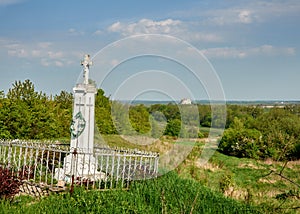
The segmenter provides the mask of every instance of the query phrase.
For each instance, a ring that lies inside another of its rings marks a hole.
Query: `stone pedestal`
[[[76,181],[82,181],[86,179],[90,181],[96,181],[100,180],[105,179],[106,176],[105,173],[97,171],[97,161],[93,155],[89,154],[72,154],[67,156],[66,156],[64,160],[64,167],[62,168],[56,168],[55,171],[55,177],[57,180],[61,180],[70,183],[72,178],[73,175],[75,180]]]
[[[72,123],[70,128],[71,132],[71,150],[77,148],[79,152],[88,153],[93,153],[94,143],[94,113],[95,95],[97,91],[95,86],[91,84],[77,84],[73,89],[74,93],[74,97],[73,116]]]

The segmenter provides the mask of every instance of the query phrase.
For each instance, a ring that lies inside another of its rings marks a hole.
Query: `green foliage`
[[[200,124],[202,127],[211,127],[211,109],[210,105],[198,105],[199,112],[199,116]]]
[[[291,152],[290,157],[291,155],[292,159],[300,159],[300,143],[298,143],[300,142],[296,143],[294,148]]]
[[[107,97],[104,95],[104,91],[102,89],[98,89],[97,94],[95,100],[95,117],[96,123],[98,127],[101,134],[116,134],[117,132],[112,119],[111,110],[111,102],[109,99],[109,97]]]
[[[167,122],[161,118],[164,118],[162,113],[158,112],[154,112],[156,113],[152,113],[149,117],[151,126],[151,137],[155,138],[159,138],[159,137],[163,136],[163,135],[166,125]]]
[[[10,113],[10,109],[8,107],[8,100],[3,96],[1,96],[0,101],[0,139],[8,139],[12,138],[10,131],[8,127],[9,124],[7,120],[7,117]]]
[[[178,119],[174,119],[169,121],[168,122],[168,123],[165,130],[164,134],[166,135],[173,136],[179,136],[181,129],[181,121]]]
[[[112,104],[112,119],[114,123],[114,125],[118,133],[121,134],[125,135],[129,135],[135,132],[134,129],[133,129],[129,119],[129,105],[127,104],[123,104],[119,102],[115,101],[113,101]]]
[[[72,118],[72,112],[73,96],[72,94],[65,91],[61,91],[59,95],[54,96],[54,103],[53,110],[56,126],[57,126],[56,131],[57,131],[60,138],[65,137],[69,137],[70,135],[69,129]]]
[[[72,115],[73,94],[61,90],[60,94],[53,97],[48,97],[40,92],[36,92],[33,83],[29,80],[25,80],[24,82],[16,81],[5,97],[3,92],[1,92],[0,101],[0,138],[5,139],[46,139],[69,138],[70,135],[69,130]],[[96,123],[102,134],[117,134],[116,130],[112,120],[111,111],[111,104],[108,97],[104,97],[104,90],[99,89],[96,97],[95,112]]]
[[[56,96],[53,100],[40,92],[36,92],[33,83],[28,80],[23,81],[25,82],[17,81],[14,83],[12,88],[8,90],[7,96],[0,99],[1,110],[0,111],[0,137],[9,139],[47,139],[63,137],[68,137],[69,135],[68,129],[65,129],[67,123],[69,127],[71,115],[72,96],[63,91],[60,96]]]
[[[247,128],[251,127],[253,121],[263,114],[264,112],[264,111],[261,107],[257,106],[252,106],[232,105],[227,105],[227,111],[226,128],[230,127],[234,120],[234,118],[239,118],[244,124]]]
[[[221,177],[220,182],[220,189],[223,194],[231,187],[235,184],[234,183],[233,176],[232,175],[227,173],[228,174],[225,174]]]
[[[170,121],[174,119],[180,119],[180,111],[177,105],[175,104],[170,103],[166,105],[157,104],[151,105],[149,109],[150,114],[151,114],[155,112],[161,112],[163,115],[163,117],[161,117],[161,121],[164,121],[166,119],[168,121]]]
[[[237,118],[235,118],[231,128],[227,129],[224,133],[219,146],[219,151],[223,152],[225,154],[240,157],[258,158],[260,154],[261,137],[262,137],[261,133],[258,130],[254,129],[249,129],[245,128],[243,123],[242,122],[242,121]]]
[[[130,106],[129,113],[129,119],[134,130],[141,134],[145,134],[149,132],[151,128],[149,121],[149,113],[146,107],[142,104],[134,106]]]
[[[299,159],[299,146],[300,120],[299,115],[295,114],[290,110],[275,107],[267,111],[263,111],[260,107],[240,107],[234,106],[229,108],[229,115],[230,119],[229,128],[225,131],[220,144],[219,150],[225,154],[241,157],[261,158],[259,159],[271,158],[275,160]],[[237,117],[232,118],[233,114]]]
[[[300,132],[300,120],[299,116],[291,113],[284,109],[274,108],[269,111],[258,117],[254,124],[254,127],[261,131],[263,135],[264,149],[263,147],[265,157],[272,157],[277,160],[287,159],[292,158],[297,158],[293,156],[293,151],[295,151],[297,143],[299,142]]]

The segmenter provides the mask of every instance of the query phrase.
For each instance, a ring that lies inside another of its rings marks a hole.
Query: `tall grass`
[[[259,213],[258,209],[252,206],[238,202],[232,199],[226,198],[221,194],[213,192],[195,181],[179,178],[176,173],[172,172],[157,179],[144,181],[137,181],[133,183],[128,191],[121,190],[101,191],[87,191],[83,189],[75,189],[75,192],[71,195],[68,193],[57,195],[53,195],[43,198],[39,201],[34,200],[28,203],[28,198],[21,198],[15,199],[13,204],[3,200],[0,205],[0,213],[91,213]]]

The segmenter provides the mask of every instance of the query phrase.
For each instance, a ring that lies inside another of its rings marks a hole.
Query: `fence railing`
[[[105,189],[120,188],[128,188],[131,181],[157,177],[159,155],[156,153],[122,149],[114,149],[106,147],[96,147],[92,153],[86,153],[74,148],[70,148],[68,145],[64,145],[53,143],[29,142],[18,140],[6,141],[8,140],[0,140],[0,166],[4,168],[8,168],[12,174],[17,176],[24,181],[42,187],[46,187],[50,189],[63,188],[67,186],[80,185],[89,188]]]

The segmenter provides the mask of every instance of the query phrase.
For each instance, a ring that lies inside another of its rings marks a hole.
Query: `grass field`
[[[154,180],[140,181],[133,182],[128,190],[122,190],[100,191],[77,189],[72,196],[68,193],[53,195],[37,200],[27,196],[17,197],[11,202],[2,199],[0,206],[0,213],[300,213],[300,191],[299,187],[300,181],[300,161],[284,163],[268,160],[260,161],[244,158],[237,158],[224,155],[218,152],[215,153],[206,165],[200,165],[198,159],[205,143],[197,141],[189,155],[175,170]],[[162,138],[149,145],[133,145],[118,136],[103,136],[109,146],[117,147],[136,148],[164,153],[169,150],[174,142],[174,138]],[[180,143],[184,145],[190,145],[190,141]]]

